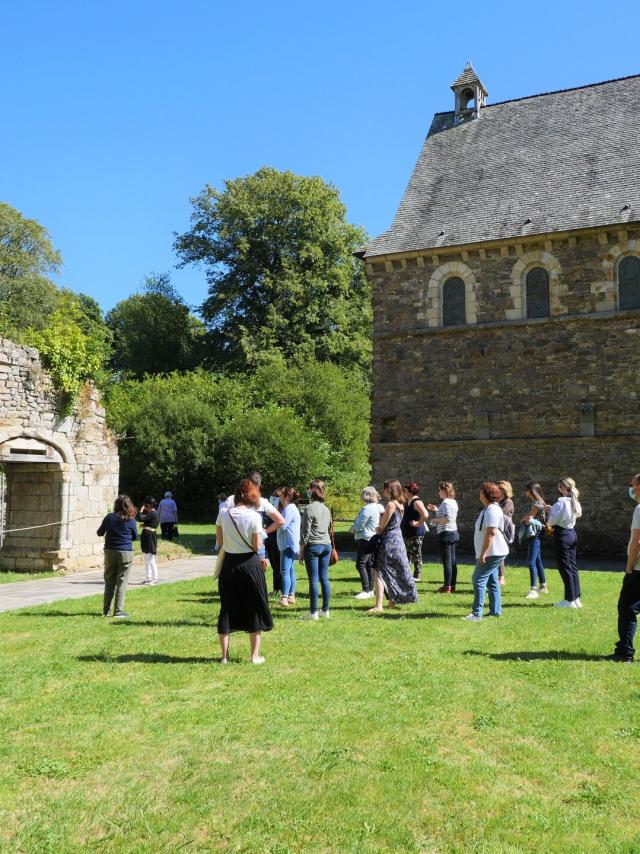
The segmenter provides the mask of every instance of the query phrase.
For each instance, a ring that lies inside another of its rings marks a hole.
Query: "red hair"
[[[481,490],[485,497],[490,502],[498,502],[502,497],[502,492],[495,482],[484,482],[481,486]]]
[[[419,484],[415,482],[412,482],[404,485],[404,489],[414,496],[419,494],[420,489]]]
[[[235,505],[242,504],[252,507],[256,507],[259,505],[261,496],[259,488],[250,479],[244,479],[239,482],[234,494],[234,499]]]

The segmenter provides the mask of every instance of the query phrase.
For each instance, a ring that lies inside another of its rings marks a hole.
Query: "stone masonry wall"
[[[100,565],[103,545],[95,532],[103,516],[110,508],[117,492],[119,467],[115,438],[108,429],[97,390],[90,384],[86,384],[71,415],[62,418],[58,412],[56,395],[50,380],[40,363],[37,351],[0,339],[0,463],[7,477],[6,529],[48,526],[7,534],[0,555],[0,569],[36,570],[59,568],[74,570]]]
[[[630,228],[564,236],[554,240],[470,248],[445,254],[383,259],[366,264],[374,295],[374,389],[372,415],[372,459],[375,483],[391,477],[417,480],[425,484],[425,497],[435,501],[437,480],[453,479],[461,495],[461,531],[469,533],[478,508],[477,491],[482,479],[509,479],[516,489],[516,508],[525,509],[520,498],[525,481],[539,479],[553,498],[557,479],[566,473],[575,477],[583,499],[584,516],[579,525],[582,553],[619,553],[625,550],[633,504],[624,496],[630,475],[640,470],[637,375],[640,364],[640,311],[616,311],[616,262],[627,253],[640,254],[640,229]],[[524,278],[529,267],[541,264],[550,272],[551,318],[526,321],[523,300]],[[442,328],[441,286],[449,275],[460,275],[466,283],[467,326]]]

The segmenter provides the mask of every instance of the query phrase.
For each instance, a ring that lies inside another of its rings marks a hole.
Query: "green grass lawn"
[[[440,567],[427,566],[419,604],[381,617],[364,616],[369,603],[352,599],[358,587],[352,562],[333,568],[332,619],[309,624],[296,619],[306,605],[276,616],[276,626],[263,643],[266,665],[249,665],[246,637],[233,635],[230,667],[219,666],[215,627],[218,604],[211,578],[128,592],[129,623],[101,619],[99,597],[0,614],[0,850],[10,852],[319,852],[640,852],[637,753],[640,741],[639,666],[616,665],[597,660],[613,646],[619,574],[583,573],[583,610],[571,611],[550,607],[561,591],[557,573],[550,571],[551,596],[526,603],[527,571],[510,569],[503,617],[476,624],[460,621],[471,604],[470,568],[463,568],[459,595],[436,596]]]

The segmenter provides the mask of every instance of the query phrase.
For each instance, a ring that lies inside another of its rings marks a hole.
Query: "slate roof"
[[[454,126],[454,112],[436,113],[391,228],[366,246],[364,257],[471,243],[640,221],[640,75],[485,106],[478,119]]]

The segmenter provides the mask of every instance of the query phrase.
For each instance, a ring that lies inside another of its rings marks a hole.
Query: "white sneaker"
[[[307,612],[300,616],[300,620],[305,620],[318,621],[319,617],[317,611],[313,612]]]
[[[561,601],[553,604],[556,607],[567,608],[571,608],[576,609],[579,607],[575,601],[570,602],[566,600]]]
[[[547,584],[543,585],[538,588],[539,592],[539,593],[548,594],[549,592],[549,590],[548,589],[546,585]]]
[[[539,598],[539,596],[538,591],[534,588],[532,588],[525,596],[524,598],[527,599],[531,600]]]
[[[259,656],[252,656],[251,659],[252,664],[257,665],[261,665],[265,663],[265,658],[262,656],[257,655]]]
[[[461,618],[462,619],[468,621],[481,621],[482,618],[472,613],[469,614]]]
[[[357,594],[356,594],[354,598],[362,600],[370,598],[374,595],[372,591],[362,591]]]
[[[582,604],[580,598],[578,598],[575,600],[575,604],[577,608],[582,608]]]
[[[220,660],[220,664],[223,665],[227,665],[230,663],[228,658],[221,658]]]
[[[329,610],[321,609],[319,613],[320,618],[327,619],[329,619],[330,615],[330,614]]]

